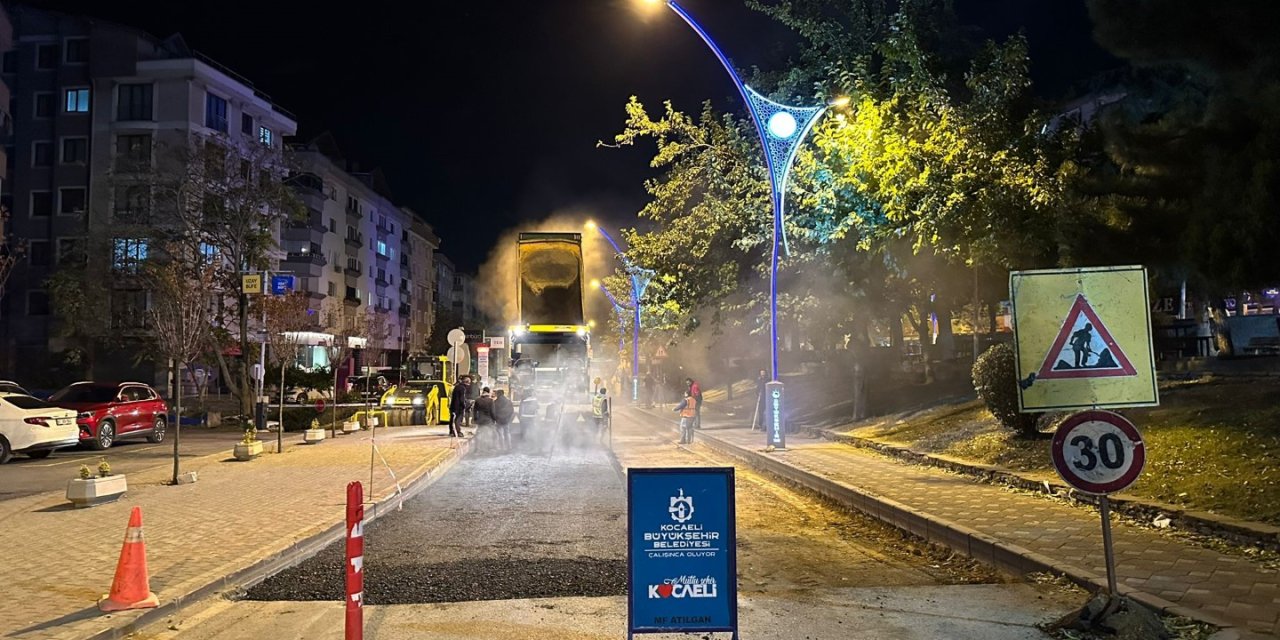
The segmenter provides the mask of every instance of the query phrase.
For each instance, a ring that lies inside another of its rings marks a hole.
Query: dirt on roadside
[[[788,486],[749,469],[738,467],[735,472],[736,484],[739,583],[742,593],[801,594],[819,588],[1003,583],[1015,580],[964,556],[930,544],[862,514],[851,513],[805,490]],[[678,446],[665,434],[636,435],[623,430],[615,441],[615,450],[622,467],[705,466],[733,466],[732,460],[701,445]]]

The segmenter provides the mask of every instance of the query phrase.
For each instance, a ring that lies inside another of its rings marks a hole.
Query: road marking
[[[30,464],[26,466],[41,468],[58,466],[82,461],[92,457],[100,457],[104,456],[106,452],[85,454],[81,457],[68,458],[57,462],[42,464]],[[120,450],[118,454],[125,454],[146,451],[159,448],[164,444],[158,444],[153,446],[138,448],[132,448],[125,450]]]

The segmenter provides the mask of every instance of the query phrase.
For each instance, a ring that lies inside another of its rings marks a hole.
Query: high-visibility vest
[[[597,417],[603,417],[605,412],[605,405],[607,398],[598,394],[592,397],[592,403],[593,415]]]
[[[685,399],[686,406],[680,412],[681,417],[692,418],[696,416],[696,401],[691,397]]]

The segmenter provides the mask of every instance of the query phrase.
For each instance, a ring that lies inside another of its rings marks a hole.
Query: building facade
[[[188,47],[179,35],[162,40],[126,26],[21,6],[12,9],[16,47],[4,57],[4,80],[13,90],[14,126],[6,141],[14,159],[10,174],[13,233],[28,243],[28,257],[15,271],[0,317],[8,363],[23,363],[24,370],[12,372],[28,378],[69,365],[93,377],[157,379],[156,366],[138,356],[136,341],[147,335],[149,295],[135,280],[136,270],[152,249],[141,230],[154,223],[151,209],[155,196],[145,179],[127,185],[129,175],[143,175],[155,168],[162,150],[177,150],[212,139],[231,148],[253,145],[278,153],[285,137],[295,134],[296,119],[244,78]],[[60,270],[78,268],[101,275],[103,285],[92,305],[104,323],[95,334],[114,345],[99,353],[83,340],[73,345],[67,325],[75,319],[55,317],[50,298],[50,279]]]
[[[386,184],[378,172],[359,172],[345,161],[330,136],[322,136],[307,144],[293,146],[293,159],[298,170],[291,181],[308,211],[306,219],[288,225],[283,232],[284,259],[281,268],[298,276],[298,287],[310,297],[312,310],[319,313],[334,300],[377,315],[382,343],[373,345],[377,355],[362,359],[360,367],[397,366],[406,355],[425,353],[426,340],[431,330],[432,259],[440,241],[429,225],[409,209],[396,206]],[[302,366],[327,365],[310,357]]]

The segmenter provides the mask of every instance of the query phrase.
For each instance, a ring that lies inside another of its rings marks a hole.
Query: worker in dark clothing
[[[451,394],[449,407],[450,411],[450,437],[465,437],[462,428],[465,412],[467,408],[471,379],[470,375],[463,375],[459,379]]]
[[[493,415],[497,426],[498,442],[506,452],[511,450],[510,427],[515,413],[513,404],[502,389],[497,389],[493,404]]]

